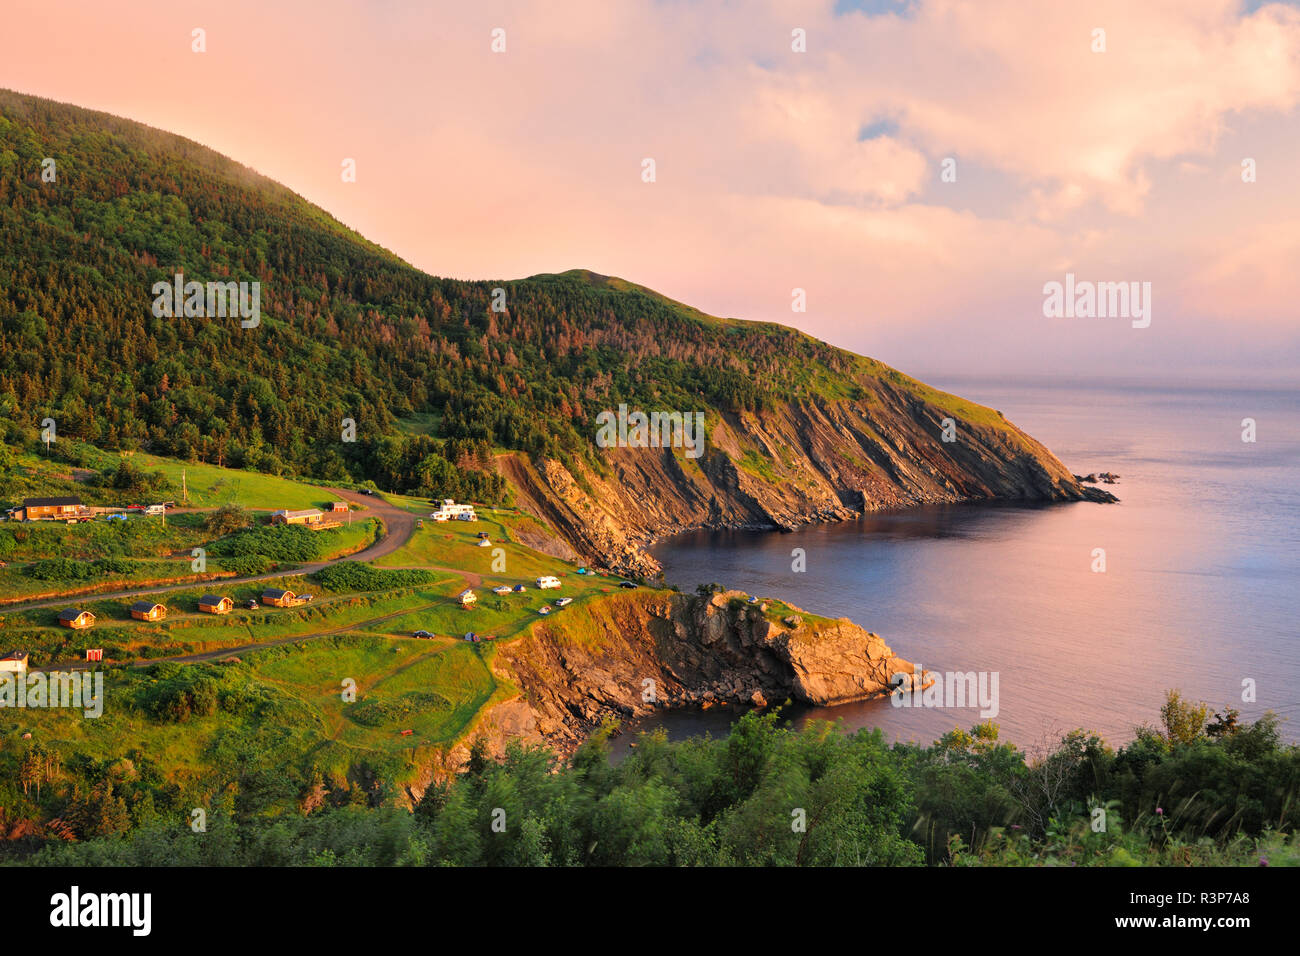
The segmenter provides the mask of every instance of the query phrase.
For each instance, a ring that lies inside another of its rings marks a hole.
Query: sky
[[[817,2],[610,0],[460,2],[200,0],[7,4],[0,44],[0,86],[113,113],[192,138],[279,181],[421,269],[442,276],[500,280],[579,267],[627,278],[716,315],[781,322],[923,377],[954,375],[1293,386],[1300,377],[1300,8],[1255,0],[978,0],[821,0]],[[1045,287],[1070,273],[1080,282],[1150,283],[1150,323],[1140,328],[1126,316],[1045,316]],[[341,174],[347,159],[355,161],[355,183]]]

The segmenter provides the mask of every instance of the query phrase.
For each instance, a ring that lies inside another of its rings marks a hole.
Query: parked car
[[[299,603],[309,603],[314,600],[314,596],[310,594],[304,595],[299,595],[297,599]]]
[[[246,609],[253,610],[257,610],[260,606],[257,600],[253,599],[250,599],[245,602]]]
[[[422,629],[413,632],[412,637],[423,639],[429,639],[434,637],[433,633]]]
[[[618,586],[625,589],[635,589],[638,585],[631,581],[625,580],[620,582]]]
[[[561,608],[566,606],[571,603],[573,599],[570,597],[559,597],[554,602],[554,606]]]

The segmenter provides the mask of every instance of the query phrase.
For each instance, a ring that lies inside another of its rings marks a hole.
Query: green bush
[[[137,705],[152,718],[161,722],[186,722],[192,717],[210,716],[215,712],[218,698],[218,682],[203,669],[196,667],[188,667],[179,670],[169,676],[142,687],[137,698]]]
[[[94,576],[96,570],[90,563],[64,558],[48,558],[29,563],[23,570],[23,575],[37,580],[59,582],[84,581]]]
[[[250,576],[265,573],[271,569],[273,562],[268,558],[258,555],[242,555],[244,556],[221,558],[216,563],[220,569],[229,571],[240,576]]]
[[[212,546],[211,550],[216,556],[233,557],[257,555],[276,560],[296,562],[309,562],[319,559],[322,552],[321,537],[332,533],[311,530],[297,525],[261,526],[238,532]]]
[[[335,592],[358,591],[377,591],[426,584],[432,577],[431,573],[421,569],[379,569],[357,562],[344,562],[326,567],[310,576],[323,587]]]

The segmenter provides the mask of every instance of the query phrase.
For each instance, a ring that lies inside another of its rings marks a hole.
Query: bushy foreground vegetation
[[[796,732],[772,714],[749,713],[724,738],[668,742],[662,734],[644,735],[621,765],[609,762],[611,725],[563,761],[543,749],[513,745],[499,763],[475,745],[464,773],[428,788],[412,811],[394,805],[395,788],[371,773],[365,786],[311,769],[293,781],[278,767],[272,777],[212,783],[204,801],[157,778],[147,761],[129,777],[108,764],[66,761],[37,747],[7,757],[24,789],[47,787],[45,803],[59,815],[41,833],[8,842],[8,861],[40,864],[363,865],[1298,865],[1300,852],[1294,841],[1300,748],[1280,744],[1275,717],[1240,725],[1233,714],[1207,725],[1205,711],[1171,695],[1161,729],[1141,728],[1134,742],[1116,751],[1082,730],[1070,733],[1050,752],[1029,760],[988,724],[950,733],[933,745],[887,744],[878,730],[845,734],[824,722]],[[187,721],[197,712],[272,706],[266,699],[236,700],[209,677],[172,672],[141,692],[140,704],[156,720]],[[206,810],[206,832],[196,833],[188,826],[193,805]],[[295,813],[280,812],[290,796]]]

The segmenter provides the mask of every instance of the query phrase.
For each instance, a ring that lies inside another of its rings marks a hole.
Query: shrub
[[[65,558],[47,558],[30,563],[22,570],[25,576],[38,580],[60,582],[83,581],[92,577],[96,571],[90,563]]]
[[[243,556],[223,558],[217,562],[219,569],[230,571],[240,576],[250,576],[265,573],[271,569],[273,562],[268,558],[258,555],[243,555]]]
[[[320,585],[332,591],[377,591],[425,584],[432,578],[430,572],[420,569],[378,569],[356,562],[343,562],[326,567],[310,576]]]
[[[307,562],[319,559],[321,552],[321,536],[331,533],[314,531],[300,526],[261,526],[238,532],[226,539],[213,545],[211,550],[217,555],[233,557],[260,555],[271,559],[296,562]]]

